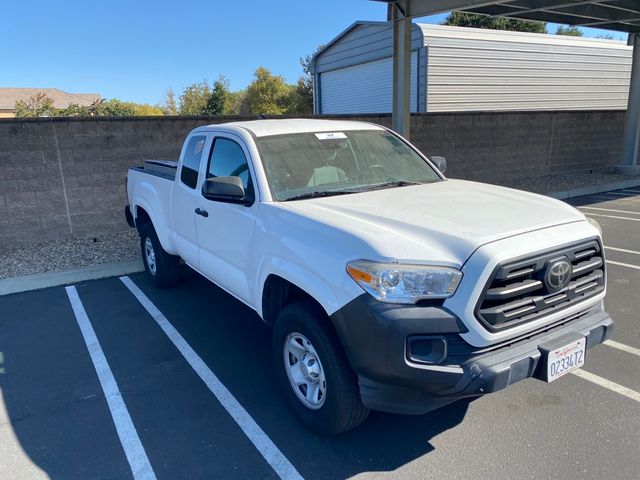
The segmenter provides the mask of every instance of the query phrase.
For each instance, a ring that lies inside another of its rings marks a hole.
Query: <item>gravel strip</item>
[[[93,239],[72,239],[49,242],[6,251],[0,254],[0,279],[54,271],[64,271],[86,266],[135,260],[140,258],[139,241],[136,230],[132,230],[123,233],[99,236]],[[603,169],[580,173],[550,175],[535,177],[522,177],[495,183],[500,185],[540,193],[563,191],[589,186],[612,183],[640,178],[640,176],[633,176],[616,173],[613,169]]]
[[[502,182],[496,182],[496,184],[543,194],[554,192],[566,191],[590,186],[607,184],[631,180],[640,180],[640,176],[636,175],[627,175],[618,173],[612,168],[604,169],[592,170],[585,172],[565,174],[548,175],[535,177],[522,177],[516,178]]]
[[[0,256],[0,279],[54,271],[63,271],[93,265],[129,261],[140,258],[139,239],[136,231],[132,229],[124,233],[104,235],[89,239],[67,239],[38,244],[2,252]]]

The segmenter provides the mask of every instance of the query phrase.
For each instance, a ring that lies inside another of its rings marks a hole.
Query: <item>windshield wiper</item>
[[[406,186],[421,185],[426,182],[421,182],[401,180],[395,180],[352,190],[315,191],[289,197],[283,201],[308,199],[349,194],[358,193],[386,188]]]
[[[335,190],[333,191],[316,191],[292,196],[285,199],[284,201],[297,200],[307,199],[341,195],[356,193],[359,191],[353,190]]]
[[[394,180],[396,181],[391,181],[383,183],[370,186],[366,188],[366,191],[381,189],[395,187],[421,185],[424,183],[422,182],[409,181],[401,180]]]

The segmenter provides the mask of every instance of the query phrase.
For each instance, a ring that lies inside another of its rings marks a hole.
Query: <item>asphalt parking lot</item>
[[[609,282],[606,306],[616,322],[612,341],[588,352],[583,375],[568,375],[551,384],[527,379],[504,391],[469,402],[460,402],[418,418],[375,413],[358,429],[333,440],[314,437],[294,420],[275,388],[270,349],[270,331],[251,310],[192,272],[175,288],[158,292],[140,274],[0,297],[0,479],[89,478],[295,478],[316,479],[339,478],[524,478],[637,479],[640,468],[640,323],[637,303],[640,296],[640,188],[571,199],[571,203],[603,225]]]

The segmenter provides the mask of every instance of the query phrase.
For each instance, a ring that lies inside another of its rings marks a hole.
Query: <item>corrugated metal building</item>
[[[493,110],[626,109],[633,50],[621,41],[423,24],[414,24],[412,34],[411,108],[414,112]],[[389,23],[360,21],[353,24],[318,52],[313,61],[315,113],[329,114],[348,113],[391,113],[392,99],[392,29]]]

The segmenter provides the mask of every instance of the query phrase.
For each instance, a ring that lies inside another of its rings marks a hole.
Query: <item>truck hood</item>
[[[392,188],[361,193],[280,203],[282,207],[292,210],[308,218],[336,227],[365,241],[385,258],[403,262],[426,263],[459,266],[480,246],[500,239],[554,226],[584,220],[584,216],[577,210],[563,202],[544,196],[518,190],[462,180],[447,180],[430,184]]]

